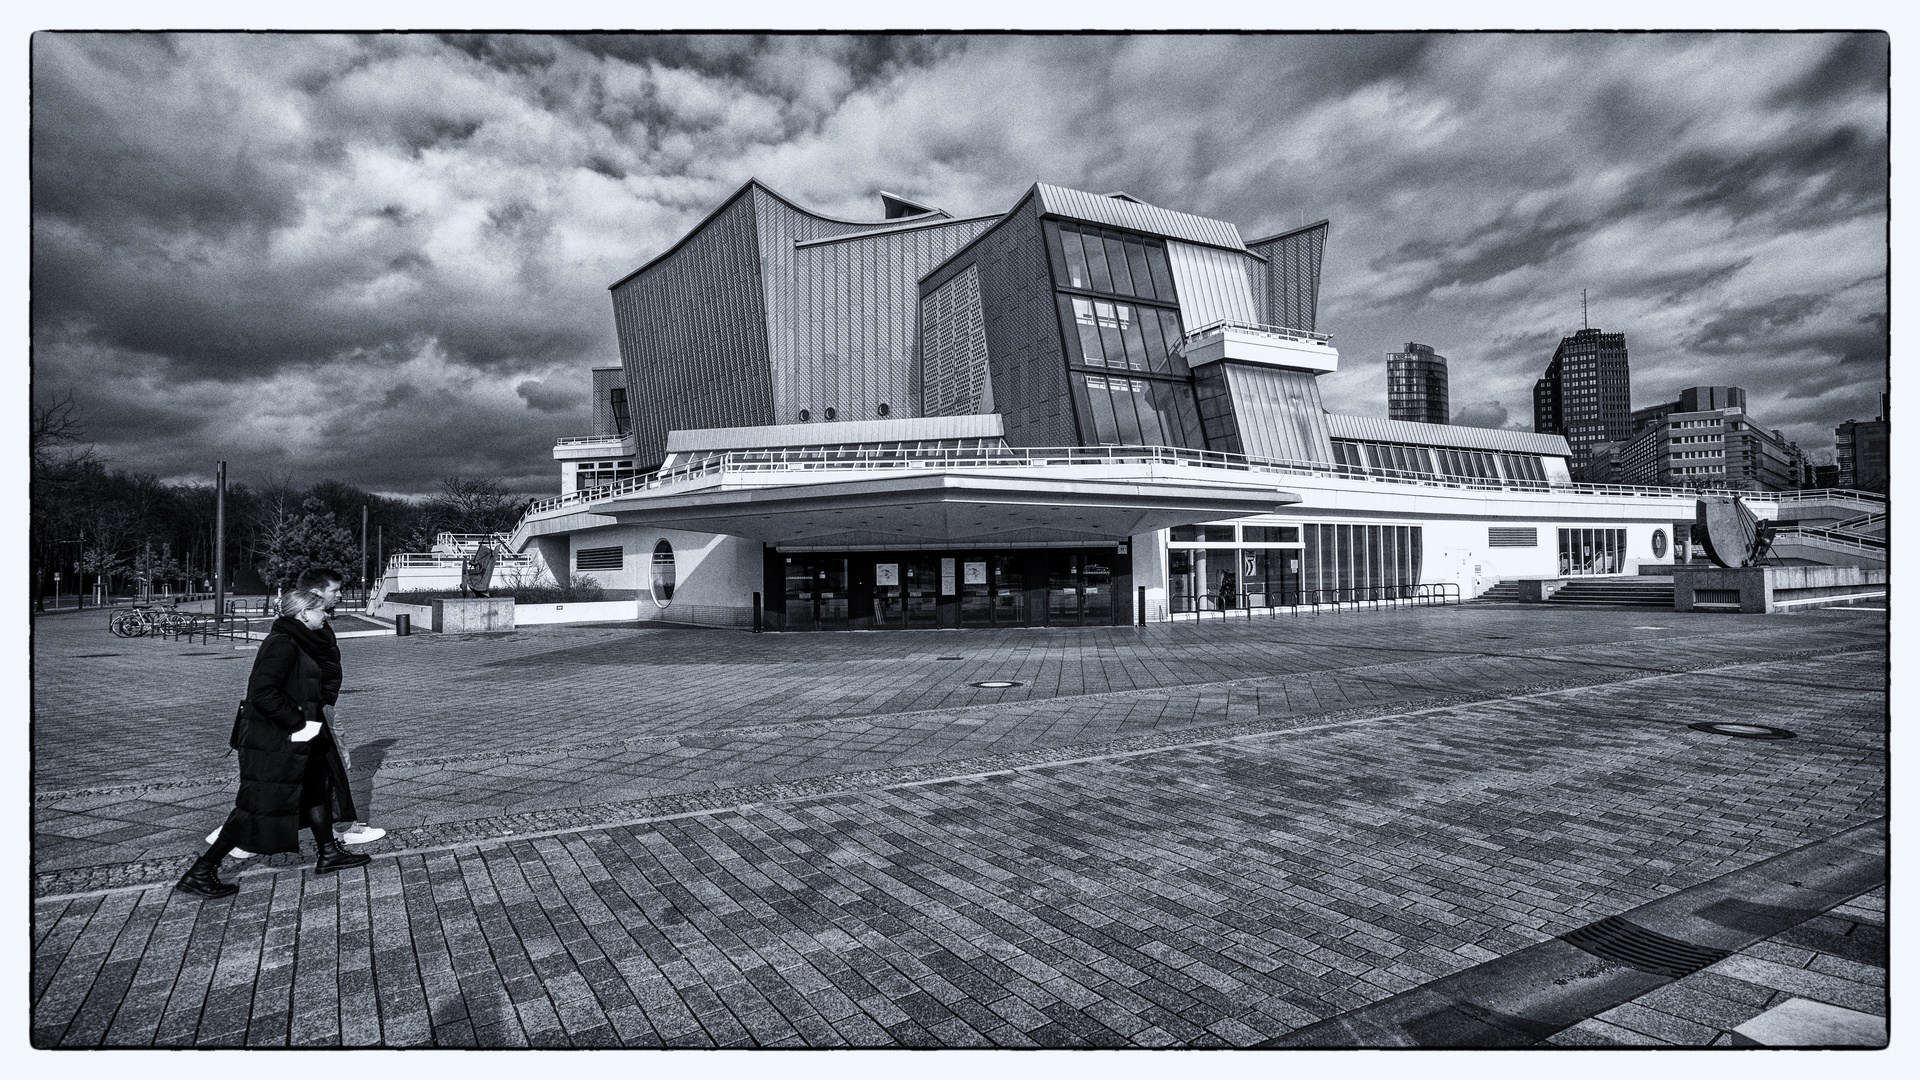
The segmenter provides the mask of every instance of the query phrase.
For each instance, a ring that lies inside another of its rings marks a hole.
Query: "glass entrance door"
[[[993,626],[993,585],[990,572],[990,562],[986,555],[961,555],[956,558],[957,563],[961,626]]]
[[[797,555],[786,557],[786,604],[785,627],[789,630],[844,629],[849,628],[848,585],[848,559]]]
[[[1009,555],[993,555],[989,557],[992,582],[992,593],[990,603],[991,624],[995,626],[1025,626],[1027,621],[1027,610],[1021,557]]]
[[[1111,625],[1113,618],[1112,557],[1105,554],[1050,553],[1048,557],[1048,626]]]

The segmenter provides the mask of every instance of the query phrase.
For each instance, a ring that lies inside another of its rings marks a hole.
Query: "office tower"
[[[1403,352],[1388,353],[1389,417],[1394,420],[1442,424],[1449,423],[1448,362],[1428,345],[1408,341]]]
[[[1542,378],[1535,383],[1535,432],[1563,435],[1572,449],[1576,468],[1587,459],[1587,449],[1599,443],[1625,441],[1632,435],[1633,425],[1627,346],[1624,333],[1608,333],[1595,328],[1585,328],[1561,341]]]
[[[1889,469],[1889,438],[1890,426],[1887,408],[1887,396],[1882,394],[1882,414],[1874,420],[1863,422],[1850,419],[1836,428],[1836,482],[1839,487],[1884,492],[1888,489]]]
[[[1616,482],[1668,486],[1689,486],[1764,491],[1791,490],[1803,484],[1804,459],[1799,449],[1778,431],[1765,429],[1747,412],[1747,394],[1741,387],[1700,386],[1683,389],[1676,400],[1632,412],[1635,436],[1619,450]]]

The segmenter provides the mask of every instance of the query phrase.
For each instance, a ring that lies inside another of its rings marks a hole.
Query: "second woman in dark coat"
[[[369,863],[370,856],[349,851],[334,838],[332,826],[336,813],[352,819],[351,792],[340,790],[335,778],[345,774],[325,718],[326,674],[315,657],[322,647],[317,631],[326,624],[325,598],[312,590],[297,590],[282,598],[281,612],[259,649],[249,681],[245,708],[234,734],[242,780],[234,807],[218,838],[176,885],[178,890],[209,896],[231,895],[238,886],[221,882],[216,873],[221,860],[236,846],[258,854],[299,851],[299,829],[304,825],[311,833],[318,849],[317,874]]]

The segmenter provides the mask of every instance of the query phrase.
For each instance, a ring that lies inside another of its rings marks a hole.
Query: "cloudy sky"
[[[1110,192],[1235,222],[1248,238],[1331,218],[1319,322],[1341,351],[1342,370],[1321,380],[1330,410],[1385,416],[1385,354],[1412,339],[1447,355],[1460,421],[1531,428],[1530,389],[1560,337],[1581,327],[1581,289],[1588,290],[1592,326],[1628,334],[1636,408],[1696,384],[1744,385],[1757,418],[1830,459],[1835,423],[1876,414],[1887,362],[1887,39],[1877,35],[1489,35],[817,37],[39,35],[32,44],[33,373],[36,396],[73,391],[93,441],[119,467],[200,480],[224,457],[235,480],[334,478],[392,494],[427,492],[445,475],[499,476],[526,493],[558,488],[552,440],[588,431],[587,368],[619,362],[606,286],[670,244],[751,175],[822,213],[877,219],[881,188],[964,215],[1004,211],[1034,180]]]

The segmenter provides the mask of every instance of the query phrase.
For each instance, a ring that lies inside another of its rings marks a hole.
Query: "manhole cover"
[[[1561,939],[1597,957],[1650,973],[1678,979],[1726,958],[1731,953],[1697,945],[1665,936],[1617,916],[1613,916],[1561,935]]]
[[[1018,687],[1023,685],[1022,683],[1013,681],[1002,681],[992,680],[972,683],[971,685],[982,688],[1005,688]]]
[[[1707,722],[1687,725],[1692,729],[1710,733],[1743,738],[1770,740],[1780,740],[1796,738],[1795,733],[1788,730],[1762,725],[1726,722]]]

